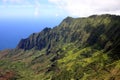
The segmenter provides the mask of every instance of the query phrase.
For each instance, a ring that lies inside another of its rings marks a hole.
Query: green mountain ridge
[[[31,34],[28,38],[24,39],[21,40],[17,46],[16,49],[10,50],[0,51],[0,66],[1,72],[5,70],[14,72],[18,75],[13,75],[12,79],[13,78],[16,80],[119,80],[120,78],[120,65],[119,67],[120,61],[120,16],[106,14],[102,15],[93,15],[89,17],[79,18],[66,17],[59,25],[51,29],[52,28],[46,28],[39,33],[35,33]],[[4,76],[6,74],[5,72],[1,74],[0,75]]]

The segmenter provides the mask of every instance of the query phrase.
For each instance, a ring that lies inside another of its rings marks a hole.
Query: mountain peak
[[[64,19],[60,25],[51,29],[52,28],[47,28],[47,27],[40,32],[31,34],[28,38],[24,39],[22,39],[15,50],[2,51],[2,53],[0,50],[0,71],[2,71],[0,75],[2,77],[3,77],[5,73],[5,69],[16,71],[14,72],[19,75],[16,75],[10,79],[14,79],[31,80],[62,80],[91,80],[95,79],[100,80],[120,80],[120,68],[119,63],[120,65],[120,18],[119,16],[111,15],[92,15],[92,16],[84,18],[76,18],[68,17]]]
[[[66,21],[64,22],[69,23],[75,18],[73,18],[69,16],[67,17],[62,21]]]
[[[52,29],[47,27],[42,30],[46,32]]]
[[[41,49],[46,48],[48,49],[54,46],[54,47],[58,45],[57,44],[61,43],[61,44],[73,42],[78,42],[85,45],[86,44],[90,44],[94,45],[97,41],[98,43],[98,44],[103,45],[101,42],[100,44],[99,41],[101,39],[100,36],[105,35],[107,36],[108,39],[109,40],[113,39],[114,41],[113,37],[108,37],[110,35],[106,35],[106,34],[108,30],[110,32],[112,30],[113,30],[112,33],[114,30],[111,28],[114,26],[116,26],[114,29],[117,28],[118,31],[119,29],[120,28],[116,25],[120,25],[117,23],[115,23],[109,24],[104,17],[110,17],[111,21],[113,21],[115,22],[116,19],[116,22],[119,22],[120,18],[118,16],[118,19],[114,18],[114,15],[104,14],[106,15],[93,15],[89,17],[99,17],[100,18],[96,18],[93,20],[92,18],[91,20],[87,18],[83,19],[85,18],[77,18],[77,19],[67,16],[69,17],[66,17],[58,27],[51,29],[52,28],[48,28],[42,29],[44,30],[39,33],[35,34],[26,39],[22,39],[19,44],[18,47],[18,48],[23,49],[31,49],[33,48],[41,50]],[[112,36],[115,34],[108,33],[111,34]],[[96,26],[96,28],[95,28],[92,26]],[[109,28],[104,28],[107,26]],[[101,18],[101,20],[98,19]],[[112,25],[110,27],[109,25],[110,25]],[[94,33],[96,34],[93,34]]]
[[[100,17],[105,17],[103,18],[108,17],[120,17],[120,16],[116,15],[106,14],[102,14],[100,15],[93,15],[89,16],[89,18],[93,18]]]

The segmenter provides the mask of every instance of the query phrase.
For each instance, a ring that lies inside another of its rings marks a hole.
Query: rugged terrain
[[[13,80],[120,80],[120,16],[106,14],[104,15],[93,15],[89,17],[77,18],[68,17],[63,20],[59,25],[51,29],[52,28],[46,28],[40,32],[31,34],[28,38],[24,39],[21,40],[17,46],[16,49],[0,51],[0,80],[8,80],[6,79]]]

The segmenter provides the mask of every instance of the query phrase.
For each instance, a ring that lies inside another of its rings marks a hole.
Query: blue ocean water
[[[30,18],[32,19],[0,19],[0,50],[7,49],[15,48],[19,42],[22,38],[27,38],[30,34],[39,32],[46,27],[54,27],[58,25],[59,25],[60,21],[61,23],[62,18],[56,18],[40,19],[34,19]]]

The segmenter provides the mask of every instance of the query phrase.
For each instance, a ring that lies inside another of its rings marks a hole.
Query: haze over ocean
[[[42,18],[44,19],[31,19],[25,18],[27,19],[0,19],[0,50],[7,49],[15,48],[20,40],[23,38],[27,38],[30,34],[39,32],[46,27],[51,27],[51,28],[56,26],[60,23],[62,19],[58,18],[57,17],[57,21],[56,18],[52,18],[46,19]]]

